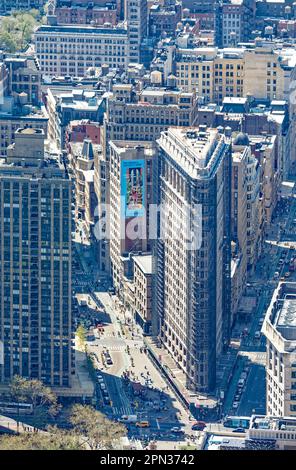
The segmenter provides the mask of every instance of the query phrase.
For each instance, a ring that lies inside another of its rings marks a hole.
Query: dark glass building
[[[72,258],[71,223],[71,207],[72,191],[71,182],[62,163],[56,159],[51,158],[44,153],[44,131],[39,129],[24,128],[16,130],[15,143],[8,147],[7,158],[0,161],[0,337],[3,347],[3,353],[0,359],[0,382],[8,382],[15,375],[39,379],[50,386],[59,387],[68,387],[74,368],[72,314],[72,283],[71,262]]]

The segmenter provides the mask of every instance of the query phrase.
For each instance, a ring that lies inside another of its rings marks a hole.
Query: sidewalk
[[[193,413],[195,409],[198,415],[198,408],[203,408],[214,409],[218,406],[218,401],[216,397],[212,396],[197,394],[189,391],[186,387],[186,377],[184,373],[176,364],[169,354],[165,350],[158,346],[157,341],[152,337],[145,337],[144,342],[154,360],[162,371],[163,375],[165,375],[172,388],[185,409],[189,410]]]
[[[0,428],[4,429],[2,431],[7,430],[8,434],[10,432],[16,433],[17,431],[17,421],[13,419],[3,415],[0,415]],[[20,433],[27,432],[32,432],[34,431],[34,427],[19,421],[19,431]]]

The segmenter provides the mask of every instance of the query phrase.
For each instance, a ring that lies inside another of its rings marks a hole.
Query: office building
[[[114,1],[109,3],[105,0],[94,0],[92,3],[87,0],[57,0],[54,10],[55,11],[49,12],[56,17],[56,21],[58,25],[73,24],[84,25],[91,24],[95,24],[99,26],[108,23],[113,26],[115,26],[120,16],[120,11],[117,4],[121,3]]]
[[[95,158],[98,158],[99,146],[93,144],[91,140],[85,139],[82,143],[78,142],[70,142],[68,146],[68,158],[69,168],[72,172],[75,188],[74,192],[75,208],[75,218],[76,224],[81,223],[80,228],[83,232],[85,237],[90,240],[93,234],[94,224],[94,216],[97,203],[96,195],[94,189],[94,164]]]
[[[29,56],[23,57],[17,54],[2,54],[0,56],[0,152],[0,156],[6,156],[8,146],[14,142],[15,133],[18,128],[29,127],[43,129],[47,136],[47,130],[48,116],[45,108],[41,103],[41,76],[37,62],[34,58]]]
[[[159,200],[165,211],[161,215],[161,232],[158,244],[158,280],[157,287],[160,339],[164,347],[170,354],[186,376],[187,388],[193,392],[207,393],[214,390],[216,383],[216,361],[224,346],[228,343],[230,315],[230,264],[231,252],[230,229],[231,159],[230,146],[225,136],[214,129],[208,129],[201,125],[201,128],[169,128],[167,132],[163,132],[158,142],[160,153],[160,192]]]
[[[121,70],[126,70],[128,64],[132,59],[129,55],[129,45],[130,43],[127,29],[120,27],[102,27],[71,25],[56,26],[46,25],[41,25],[35,32],[35,41],[36,53],[40,66],[41,72],[47,76],[65,76],[65,75],[82,77],[86,75],[87,70],[91,68],[98,68],[105,64]]]
[[[111,275],[115,289],[120,292],[124,277],[129,275],[131,271],[131,254],[137,254],[151,252],[154,239],[150,235],[150,217],[149,217],[151,205],[156,203],[157,167],[158,154],[154,143],[147,142],[110,141],[110,165],[109,169],[110,183],[110,218],[109,227]]]
[[[38,62],[34,56],[24,56],[21,54],[8,54],[0,53],[0,63],[2,62],[7,70],[8,77],[6,93],[8,95],[23,94],[27,95],[24,98],[25,104],[30,104],[39,107],[41,102],[41,74]]]
[[[107,142],[111,140],[143,140],[152,141],[157,139],[162,131],[167,129],[170,126],[189,126],[193,125],[197,112],[197,100],[194,93],[184,93],[180,89],[173,87],[163,87],[158,83],[147,85],[144,89],[137,92],[132,85],[114,85],[112,92],[109,96],[104,123],[105,138]],[[160,72],[153,71],[151,80],[160,79]],[[175,83],[174,76],[171,83]]]
[[[141,327],[145,334],[150,334],[152,326],[153,302],[152,296],[153,294],[153,256],[148,254],[148,255],[133,256],[133,282],[134,286],[133,297],[133,315],[136,321]]]
[[[67,139],[67,133],[68,125],[73,121],[88,119],[98,123],[103,121],[103,116],[105,108],[105,101],[101,96],[99,92],[81,88],[77,89],[65,90],[53,87],[47,89],[46,102],[46,106],[49,118],[48,129],[48,139],[55,145],[57,149],[64,149]]]
[[[232,184],[231,197],[231,238],[233,243],[232,252],[232,276],[231,280],[232,296],[232,307],[231,309],[232,319],[231,323],[233,323],[239,304],[241,298],[246,285],[248,260],[247,249],[247,232],[251,229],[246,227],[249,222],[247,218],[247,207],[248,201],[247,197],[248,179],[248,172],[247,174],[249,152],[245,146],[240,152],[233,144],[232,153]]]
[[[109,215],[107,211],[109,201],[110,187],[109,165],[106,154],[103,150],[102,146],[97,146],[98,154],[94,161],[94,189],[97,201],[97,208],[94,215],[95,228],[94,229],[94,234],[97,240],[97,244],[96,251],[98,267],[100,271],[110,274],[110,258],[108,230],[108,217]]]
[[[247,448],[250,450],[264,449],[285,450],[296,450],[296,421],[295,417],[276,415],[271,416],[269,415],[252,415],[249,429],[247,430],[248,444]]]
[[[184,9],[188,9],[193,13],[209,13],[213,11],[216,0],[182,0],[182,6]]]
[[[0,382],[8,383],[15,375],[42,380],[47,386],[67,388],[71,385],[71,375],[75,373],[72,343],[72,279],[71,264],[72,260],[71,219],[72,186],[63,163],[57,159],[53,159],[44,152],[44,132],[39,129],[19,129],[15,134],[15,142],[7,149],[7,158],[0,161],[0,244],[1,248],[0,263],[1,288],[0,293],[0,338],[4,346],[4,361],[0,366]]]
[[[162,34],[165,33],[170,37],[174,37],[176,34],[178,24],[181,20],[182,14],[182,8],[181,3],[177,1],[163,6],[158,3],[154,3],[149,10],[149,17],[148,21],[149,27],[149,36],[157,38],[161,38]]]
[[[274,166],[274,144],[275,136],[269,138],[261,136],[255,137],[250,137],[240,132],[233,140],[233,173],[232,200],[233,204],[232,209],[232,230],[233,238],[243,255],[244,261],[247,261],[247,267],[252,273],[262,251],[263,242],[265,237],[266,229],[270,226],[271,218],[277,199],[276,172]],[[263,141],[265,141],[266,147],[264,147]],[[256,139],[258,144],[256,149]]]
[[[222,22],[222,30],[221,34],[222,40],[222,47],[230,47],[235,45],[240,42],[246,42],[250,40],[252,29],[254,28],[255,6],[255,0],[229,0],[227,1],[223,1],[221,8]]]
[[[7,14],[12,12],[13,11],[19,11],[24,10],[26,11],[32,9],[42,9],[46,2],[46,0],[1,0],[0,5],[0,14]]]
[[[296,416],[296,313],[296,284],[292,282],[280,282],[275,290],[266,314],[262,329],[262,331],[266,338],[266,389],[267,415],[283,417]]]
[[[126,0],[126,14],[125,18],[127,21],[129,33],[129,52],[128,54],[129,58],[129,62],[141,63],[141,56],[140,54],[141,46],[145,37],[147,36],[148,20],[148,11],[147,0]]]
[[[256,99],[269,101],[276,100],[285,100],[289,105],[291,116],[294,112],[294,102],[293,97],[296,72],[296,57],[295,48],[259,39],[254,42],[238,47],[220,49],[213,47],[189,47],[179,46],[176,50],[176,68],[177,86],[187,92],[195,92],[203,98],[205,102],[215,103],[221,105],[225,97],[252,97]]]

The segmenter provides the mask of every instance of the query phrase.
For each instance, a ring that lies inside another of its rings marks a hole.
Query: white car
[[[172,427],[171,430],[171,432],[176,433],[177,433],[181,432],[181,428],[177,427]]]
[[[239,402],[236,401],[232,403],[234,404],[232,405],[233,409],[237,409],[239,405]]]

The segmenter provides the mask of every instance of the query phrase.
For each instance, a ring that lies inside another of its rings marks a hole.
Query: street
[[[281,200],[276,209],[271,226],[266,238],[262,255],[257,264],[256,269],[248,284],[254,291],[258,299],[255,311],[250,322],[237,322],[233,331],[235,338],[240,337],[240,344],[237,363],[224,400],[223,415],[249,416],[253,413],[265,414],[266,408],[265,365],[266,360],[265,347],[265,339],[260,332],[265,314],[275,287],[280,280],[295,281],[296,277],[294,270],[289,270],[291,259],[295,254],[295,247],[292,243],[296,240],[295,218],[296,214],[296,200],[294,195],[287,200]],[[245,328],[247,334],[242,334]]]
[[[145,445],[152,441],[156,441],[156,445],[162,448],[173,449],[191,443],[197,445],[200,432],[191,430],[192,424],[189,419],[188,411],[184,409],[173,393],[164,379],[146,354],[141,330],[131,318],[127,318],[121,307],[117,298],[109,293],[107,280],[101,278],[95,267],[95,261],[90,252],[91,246],[81,244],[81,240],[76,236],[78,258],[74,261],[80,265],[80,271],[74,282],[75,290],[79,305],[77,311],[76,326],[82,322],[87,328],[91,340],[87,341],[87,347],[94,360],[96,371],[96,387],[97,409],[101,411],[112,420],[119,420],[126,416],[136,416],[137,423],[148,422],[148,427],[136,426],[136,423],[125,423],[128,430],[128,435],[131,439],[140,440]]]
[[[75,261],[80,268],[74,282],[77,299],[82,298],[82,303],[88,305],[78,309],[77,322],[86,321],[86,325],[89,329],[93,340],[87,341],[88,349],[95,359],[96,377],[97,408],[112,420],[133,419],[135,422],[125,422],[130,438],[141,440],[144,445],[153,440],[170,448],[191,443],[198,447],[198,439],[201,433],[191,430],[192,424],[188,413],[179,402],[163,377],[152,363],[146,353],[141,331],[132,318],[128,317],[118,299],[109,293],[109,281],[96,271],[95,258],[91,252],[91,245],[84,245],[76,233],[76,241],[78,257]],[[262,255],[258,261],[254,273],[249,277],[248,288],[257,300],[255,310],[248,318],[238,318],[232,333],[233,339],[239,342],[238,358],[223,401],[222,416],[232,415],[249,416],[253,413],[265,414],[266,393],[265,386],[265,339],[260,332],[265,314],[274,288],[279,280],[296,280],[295,270],[290,270],[290,260],[295,254],[295,247],[291,245],[296,233],[295,217],[296,211],[296,202],[294,197],[279,203],[269,231],[266,236]]]

